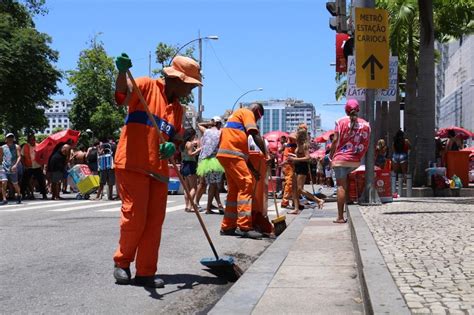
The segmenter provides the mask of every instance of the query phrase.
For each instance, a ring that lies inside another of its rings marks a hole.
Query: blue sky
[[[52,47],[60,52],[60,57],[57,66],[61,71],[75,68],[80,51],[87,47],[94,34],[101,33],[99,38],[104,44],[108,54],[114,56],[127,51],[134,65],[132,71],[136,77],[148,75],[148,52],[152,51],[152,68],[157,68],[153,53],[159,41],[171,44],[183,44],[197,37],[200,30],[202,36],[217,35],[220,40],[203,43],[203,71],[205,78],[203,91],[204,117],[210,117],[221,114],[232,105],[241,94],[250,89],[262,87],[263,91],[249,94],[241,101],[263,100],[274,98],[296,98],[311,102],[316,106],[316,111],[322,114],[323,129],[331,129],[336,119],[343,115],[343,106],[321,106],[326,103],[335,103],[335,68],[329,64],[335,61],[335,32],[328,28],[329,13],[325,10],[325,1],[317,0],[207,0],[202,1],[162,0],[128,0],[47,0],[48,15],[35,17],[36,25],[40,31],[48,33],[53,39]],[[60,86],[66,94],[55,98],[73,98],[66,83],[62,82]]]

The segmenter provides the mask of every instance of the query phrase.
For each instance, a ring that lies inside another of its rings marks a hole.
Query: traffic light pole
[[[376,142],[374,129],[375,125],[374,105],[375,99],[375,89],[366,89],[366,95],[365,106],[362,106],[361,111],[363,113],[371,128],[368,150],[365,159],[365,185],[363,193],[359,201],[359,205],[379,205],[381,202],[377,191],[375,187],[374,165],[375,159],[375,142]],[[375,8],[375,0],[353,0],[353,21],[355,21],[355,7]],[[357,49],[356,45],[354,49]]]

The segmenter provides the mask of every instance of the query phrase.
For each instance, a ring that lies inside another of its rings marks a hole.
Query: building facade
[[[188,128],[197,128],[197,125],[198,113],[193,105],[190,104],[185,106],[185,108],[183,120],[183,125],[185,129]]]
[[[72,106],[72,102],[66,99],[60,99],[58,100],[54,100],[50,108],[45,108],[45,115],[48,121],[48,127],[40,133],[47,134],[51,134],[55,128],[60,128],[65,129],[70,128],[70,121],[68,116]]]
[[[459,126],[474,132],[474,64],[472,52],[474,48],[474,36],[468,36],[460,40],[451,42],[448,44],[437,44],[437,48],[440,52],[441,58],[436,67],[436,98],[437,128],[443,128],[453,126]]]
[[[262,134],[263,134],[273,131],[280,131],[291,132],[295,131],[300,124],[304,123],[308,126],[308,130],[312,136],[316,135],[317,131],[321,129],[321,119],[320,115],[317,115],[313,104],[305,102],[301,100],[289,99],[282,100],[278,99],[274,99],[266,101],[258,101],[264,105],[264,116],[258,123]],[[246,103],[242,106],[248,106],[253,103]]]

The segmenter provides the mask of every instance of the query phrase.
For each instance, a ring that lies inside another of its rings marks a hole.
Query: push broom
[[[274,201],[276,214],[278,216],[274,219],[270,221],[274,224],[274,232],[275,236],[279,236],[287,227],[286,221],[286,217],[284,216],[280,216],[279,214],[277,201],[276,196],[276,187],[275,189],[276,184],[272,182],[272,193]],[[270,167],[268,167],[268,174],[270,181],[272,180]]]
[[[229,256],[219,256],[212,241],[205,225],[199,212],[199,210],[196,204],[192,198],[189,190],[173,158],[171,156],[170,161],[172,165],[176,170],[177,175],[187,197],[190,201],[193,209],[197,217],[203,231],[207,239],[215,257],[201,259],[200,263],[212,270],[218,275],[224,275],[231,281],[236,281],[243,273],[242,269],[237,265],[236,265],[233,257]],[[148,105],[136,83],[129,69],[127,70],[127,74],[142,104],[149,119],[157,133],[161,142],[165,143],[166,142],[154,118],[149,109]],[[153,174],[149,174],[151,177],[156,178]]]

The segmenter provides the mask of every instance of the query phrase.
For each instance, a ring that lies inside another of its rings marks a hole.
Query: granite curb
[[[350,218],[349,222],[354,250],[356,258],[361,288],[365,309],[368,314],[411,314],[406,303],[391,274],[387,267],[383,257],[378,248],[370,230],[357,205],[349,205],[348,215]]]
[[[283,262],[286,258],[293,244],[294,244],[313,215],[315,210],[308,211],[304,211],[295,218],[287,228],[246,271],[242,276],[226,293],[207,314],[240,314],[251,314],[253,310],[261,298]]]

